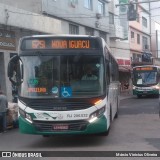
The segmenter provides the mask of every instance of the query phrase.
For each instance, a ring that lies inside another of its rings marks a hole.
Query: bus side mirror
[[[21,83],[22,83],[23,77],[23,66],[21,61],[18,55],[14,55],[16,56],[13,56],[10,60],[8,64],[8,75],[9,79],[13,85],[17,85]]]
[[[19,58],[16,54],[15,56],[13,56],[10,60],[8,64],[8,76],[9,78],[13,77],[14,69],[16,67],[14,67],[16,64]]]

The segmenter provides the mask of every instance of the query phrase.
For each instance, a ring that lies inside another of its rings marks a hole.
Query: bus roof
[[[39,35],[25,36],[20,39],[19,48],[19,50],[23,51],[30,50],[38,50],[53,49],[57,50],[58,49],[64,49],[62,50],[69,49],[84,49],[82,50],[88,49],[86,50],[93,49],[102,49],[104,45],[104,41],[103,38],[97,36],[81,35],[73,35],[61,34],[59,35]]]
[[[97,36],[83,35],[79,35],[65,34],[59,34],[55,35],[57,34],[52,35],[54,34],[50,34],[48,35],[38,35],[26,36],[22,37],[22,39],[29,38],[39,38],[43,37],[41,38],[54,37],[64,37],[68,38],[66,37],[70,38],[68,37],[74,38],[79,37],[84,38],[82,37],[89,38],[102,38]]]
[[[111,50],[109,46],[102,37],[97,36],[83,35],[78,35],[64,34],[49,34],[47,35],[39,35],[25,36],[20,39],[21,42],[26,39],[43,38],[90,38],[97,39],[101,40],[103,46],[106,46],[109,52],[110,52],[110,56],[118,63]]]
[[[154,65],[142,65],[140,66],[141,65],[133,67],[134,70],[134,68],[147,67],[155,67],[160,68],[160,66]]]

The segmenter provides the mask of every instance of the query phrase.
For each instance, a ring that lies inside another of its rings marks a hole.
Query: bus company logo
[[[63,115],[62,114],[52,113],[50,116],[54,119],[63,119]]]
[[[57,116],[58,119],[63,119],[63,115],[62,114],[58,114],[58,118]]]
[[[63,119],[63,115],[58,113],[35,113],[33,114],[37,117],[35,118],[41,119],[50,120]]]

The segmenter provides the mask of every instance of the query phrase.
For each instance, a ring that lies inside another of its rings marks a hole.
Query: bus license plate
[[[53,130],[68,130],[69,126],[65,124],[66,125],[62,124],[57,124],[53,125]]]

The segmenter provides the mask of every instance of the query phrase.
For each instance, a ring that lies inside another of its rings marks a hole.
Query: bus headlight
[[[26,115],[25,111],[20,108],[19,109],[19,113],[21,117],[25,118],[26,116]]]
[[[131,88],[136,89],[136,87],[134,86]]]
[[[157,85],[153,86],[154,89],[160,89],[160,87]]]
[[[32,117],[30,115],[20,108],[19,109],[19,113],[21,117],[25,118],[28,122],[32,123]]]
[[[89,123],[91,123],[97,120],[98,119],[96,115],[97,114],[93,114],[90,116]]]
[[[90,115],[89,122],[91,123],[97,120],[99,116],[100,117],[105,111],[105,106],[103,107]]]
[[[31,123],[32,123],[32,119],[30,115],[26,113],[26,120]]]

